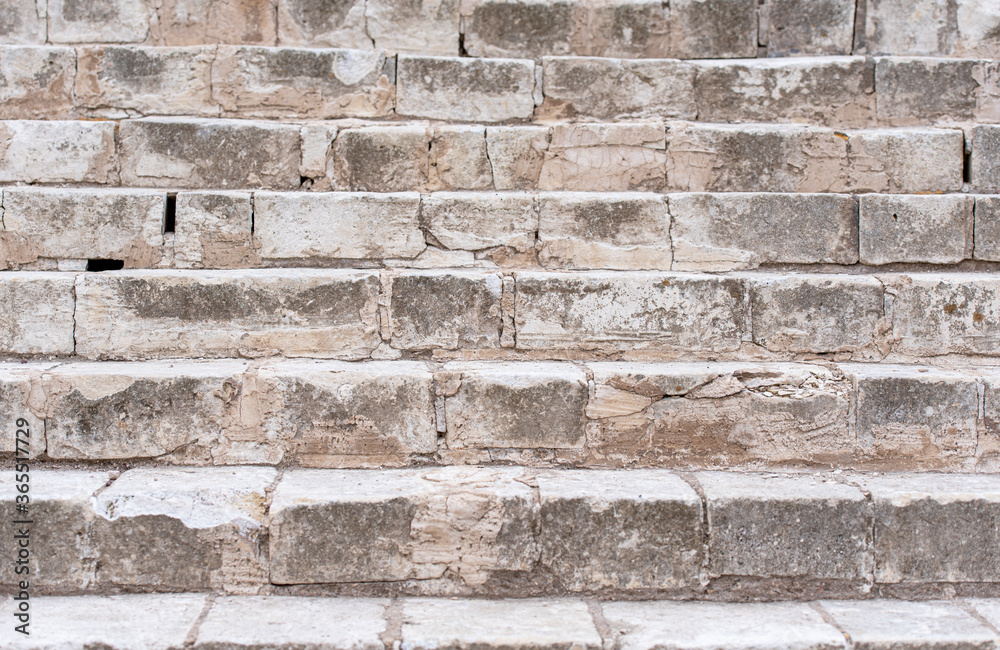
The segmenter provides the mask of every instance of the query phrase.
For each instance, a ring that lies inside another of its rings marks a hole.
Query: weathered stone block
[[[109,122],[59,121],[0,121],[0,183],[88,183],[105,184],[118,182],[118,173],[115,146],[115,124]]]
[[[39,404],[39,380],[43,373],[53,367],[55,363],[24,363],[16,362],[0,363],[0,408],[7,414],[9,433],[0,440],[0,453],[16,454],[20,457],[36,458],[46,451],[46,441],[44,421],[44,413]]]
[[[415,125],[372,126],[340,130],[334,143],[335,183],[337,190],[393,192],[418,190],[428,182],[429,148],[430,134],[426,127]]]
[[[1000,9],[990,0],[965,0],[951,4],[947,0],[873,0],[867,3],[861,48],[869,54],[979,56],[996,59],[1000,53],[1000,44],[996,37],[996,30],[1000,25]]]
[[[34,119],[68,117],[74,111],[73,80],[75,74],[76,56],[72,48],[58,47],[23,47],[1,46],[0,51],[0,119]],[[12,17],[0,8],[0,14],[6,19]],[[22,5],[31,6],[26,1]]]
[[[705,472],[696,475],[705,493],[708,516],[709,572],[713,577],[740,576],[761,578],[804,577],[820,580],[829,579],[860,583],[871,570],[872,564],[869,548],[874,523],[872,508],[860,489],[811,476],[744,474],[721,472]]]
[[[673,194],[668,196],[674,252],[674,269],[716,271],[755,267],[769,263],[820,263],[853,264],[858,262],[858,246],[857,203],[851,196],[830,194],[734,193],[703,193]]]
[[[956,263],[973,257],[973,219],[974,197],[958,195],[931,196],[867,194],[859,198],[860,262],[867,264],[886,264],[894,262],[920,262],[940,264]]]
[[[11,272],[0,274],[0,355],[72,354],[74,350],[74,275],[67,273],[43,272]]]
[[[422,196],[421,201],[421,215],[428,232],[446,249],[474,251],[498,247],[509,247],[519,252],[525,252],[533,246],[538,225],[535,196],[522,193],[440,192]]]
[[[433,127],[429,156],[428,190],[493,190],[493,176],[492,165],[488,155],[485,128],[481,126],[444,125]]]
[[[743,286],[739,280],[729,277],[644,272],[590,273],[550,273],[525,272],[517,274],[515,316],[517,347],[523,349],[543,349],[547,348],[604,351],[627,351],[640,350],[663,351],[678,350],[720,351],[736,349],[746,328]]]
[[[150,23],[150,38],[155,45],[177,46],[222,43],[226,43],[273,46],[276,42],[276,17],[274,0],[160,0],[155,11],[156,20]]]
[[[862,57],[826,58],[790,58],[702,61],[695,64],[697,76],[694,88],[698,119],[704,122],[799,122],[840,128],[870,126],[876,121],[876,96],[874,90],[874,65]]]
[[[855,10],[855,2],[851,0],[769,0],[767,5],[766,30],[765,36],[768,56],[781,56],[811,54],[847,55],[852,53]]]
[[[542,245],[539,254],[539,262],[548,267],[670,270],[672,258],[669,215],[666,204],[660,195],[633,193],[581,193],[560,192],[540,194],[539,199],[539,221],[538,238]]]
[[[493,173],[495,190],[537,189],[539,179],[551,136],[551,131],[548,127],[532,126],[509,127],[508,126],[488,127],[486,131],[487,149]]]
[[[757,52],[757,3],[752,0],[673,0],[670,4],[671,56],[682,59],[713,58],[734,58],[755,57]]]
[[[354,583],[436,579],[451,571],[465,585],[483,585],[494,572],[527,571],[537,560],[538,507],[529,486],[517,480],[523,471],[516,468],[470,468],[453,466],[426,470],[330,471],[287,471],[275,490],[270,509],[270,543],[271,581],[276,584],[317,583]]]
[[[971,139],[972,147],[970,161],[970,180],[973,191],[985,193],[994,192],[1000,192],[1000,125],[976,125],[971,128]]]
[[[119,133],[122,185],[139,186],[221,189],[261,188],[266,189],[296,189],[300,186],[299,163],[301,158],[299,129],[296,125],[236,120],[148,118],[121,122]]]
[[[4,18],[0,23],[0,39],[4,44],[19,45],[43,45],[46,41],[46,0],[29,1],[21,0],[1,0],[0,5],[0,13]]]
[[[671,60],[630,60],[574,57],[558,58],[547,57],[543,60],[545,101],[539,110],[545,117],[574,118],[610,120],[621,118],[666,118],[695,119],[698,114],[694,93],[695,68],[687,62]]]
[[[9,266],[34,263],[40,258],[71,259],[109,259],[122,260],[128,268],[152,266],[160,260],[163,241],[163,227],[166,193],[144,190],[116,190],[8,188],[3,190],[3,230],[0,234],[0,263]]]
[[[965,602],[970,603],[974,610],[991,624],[995,629],[1000,623],[1000,603],[995,599],[987,599],[970,599]]]
[[[680,478],[665,470],[656,469],[625,472],[593,470],[541,470],[537,475],[541,508],[541,561],[556,577],[564,588],[572,591],[607,588],[618,589],[660,589],[689,587],[697,584],[703,557],[701,528],[702,504],[694,490]]]
[[[580,369],[563,364],[549,363],[516,363],[501,365],[480,365],[456,364],[445,366],[444,372],[458,374],[461,382],[456,393],[445,398],[448,446],[453,449],[470,448],[529,448],[536,449],[580,448],[584,445],[585,423],[584,411],[588,398],[587,377]]]
[[[975,218],[974,235],[974,258],[991,261],[1000,261],[1000,196],[976,196],[975,201],[974,214]]]
[[[366,0],[365,5],[365,30],[374,42],[376,47],[390,49],[394,51],[434,55],[459,56],[459,0]]]
[[[639,123],[635,124],[560,124],[554,127],[539,177],[538,188],[542,190],[617,191],[657,191],[664,188],[667,156],[664,128],[660,123]]]
[[[426,246],[419,224],[420,196],[416,193],[397,194],[311,193],[279,193],[257,192],[254,196],[254,213],[255,235],[260,240],[262,260],[314,260],[410,258],[420,253]]]
[[[386,58],[384,52],[374,50],[274,48],[219,46],[217,59],[212,67],[212,90],[224,114],[239,117],[310,118],[378,117],[387,115],[392,108],[394,91],[391,80],[384,72]]]
[[[858,484],[870,494],[875,510],[875,581],[884,583],[963,582],[997,582],[1000,578],[1000,570],[994,550],[1000,547],[1000,488],[995,476],[970,474],[958,475],[922,473],[856,477]]]
[[[148,34],[150,10],[147,0],[49,0],[47,7],[48,26],[47,41],[54,43],[135,43],[144,41]]]
[[[340,2],[318,2],[314,0],[277,0],[278,45],[285,46],[338,47],[372,49],[372,40],[365,28],[365,2],[361,0],[347,0]]]
[[[174,260],[179,268],[239,268],[256,266],[260,262],[259,243],[251,235],[252,209],[250,192],[207,192],[181,192],[177,194],[175,213]]]
[[[938,647],[989,648],[993,642],[993,634],[958,605],[948,602],[911,602],[896,600],[880,600],[872,602],[825,601],[820,604],[850,639],[855,648],[874,649],[892,647],[898,648],[927,646]]]
[[[378,344],[376,305],[379,283],[377,273],[359,271],[298,269],[294,271],[268,270],[184,272],[180,271],[141,271],[108,275],[81,275],[77,283],[76,352],[87,358],[126,359],[130,358],[259,356],[270,354],[358,359],[366,357]]]
[[[411,271],[393,275],[389,319],[392,344],[394,348],[412,350],[498,348],[501,323],[501,304],[502,283],[499,275],[472,271]],[[449,296],[448,300],[442,301],[441,296]]]
[[[848,155],[846,174],[852,191],[879,193],[931,193],[954,192],[961,190],[963,183],[964,136],[961,130],[929,129],[912,129],[854,131],[849,135],[847,143]]]
[[[397,96],[396,111],[399,115],[470,122],[497,122],[514,119],[528,119],[533,113],[534,64],[531,60],[429,57],[399,54],[397,61]]]
[[[884,292],[882,284],[873,277],[860,275],[765,275],[748,277],[752,322],[752,339],[754,343],[775,352],[810,353],[851,352],[863,355],[871,353],[882,343],[880,329],[884,311]]]
[[[890,57],[877,59],[876,76],[878,87],[878,117],[880,123],[892,126],[918,126],[933,123],[984,121],[1000,121],[1000,69],[993,63],[974,60]]]

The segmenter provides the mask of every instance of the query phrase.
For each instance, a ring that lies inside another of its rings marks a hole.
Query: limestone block
[[[991,0],[965,0],[953,4],[947,0],[875,0],[868,2],[861,45],[870,54],[978,56],[996,59],[1000,53],[1000,42],[996,37],[996,30],[1000,24],[1000,8]]]
[[[285,46],[333,47],[372,49],[373,45],[372,39],[366,31],[365,0],[346,0],[339,2],[317,2],[313,0],[277,0],[278,45]]]
[[[384,48],[399,52],[451,56],[459,56],[459,0],[367,0],[365,4],[365,30],[378,48]]]
[[[649,272],[599,272],[577,273],[522,272],[517,275],[515,324],[517,329],[517,347],[521,349],[567,349],[597,351],[720,351],[736,349],[746,328],[743,286],[739,280],[729,277],[689,274],[669,274]]]
[[[806,54],[848,55],[852,53],[855,17],[855,2],[851,0],[769,0],[767,6],[766,41],[768,56],[796,56]]]
[[[545,159],[552,131],[547,127],[533,126],[498,126],[486,128],[487,149],[494,177],[494,189],[499,190],[536,189]]]
[[[276,44],[276,23],[275,0],[159,0],[155,9],[156,20],[150,23],[150,38],[156,46],[174,46],[225,43],[272,46]]]
[[[836,194],[752,193],[728,192],[672,194],[668,196],[674,251],[674,269],[717,271],[755,267],[769,263],[790,263],[813,264],[820,263],[853,264],[858,262],[857,203],[851,196]]]
[[[975,196],[974,258],[992,261],[1000,261],[1000,196]]]
[[[956,263],[973,257],[973,212],[975,200],[971,196],[953,195],[934,196],[865,194],[859,200],[860,262],[877,265],[895,262],[920,262],[940,264]]]
[[[880,600],[875,602],[823,601],[822,607],[858,648],[917,647],[924,646],[982,648],[990,648],[994,638],[991,631],[953,602],[911,602],[896,600]]]
[[[695,475],[704,490],[708,515],[709,573],[713,576],[739,576],[763,578],[802,577],[821,580],[828,579],[859,583],[873,569],[869,548],[874,521],[872,509],[861,490],[814,476],[743,474],[724,472],[705,472]]]
[[[994,599],[987,599],[970,599],[966,601],[972,605],[973,609],[991,624],[995,629],[1000,621],[1000,604]]]
[[[376,305],[379,281],[376,273],[362,271],[297,269],[293,271],[277,270],[233,271],[152,271],[80,276],[76,288],[78,307],[76,314],[77,353],[88,358],[119,359],[145,358],[261,356],[269,354],[357,359],[366,357],[378,344]]]
[[[972,146],[971,157],[970,180],[973,191],[985,193],[1000,192],[1000,125],[977,125],[972,127],[970,132]]]
[[[4,16],[0,24],[0,39],[4,44],[19,45],[43,45],[46,41],[46,0],[29,1],[21,0],[1,0],[0,5],[0,15]]]
[[[230,192],[194,191],[178,193],[176,199],[174,247],[175,264],[181,268],[237,268],[252,267],[260,263],[259,249],[260,243],[251,236],[252,210],[250,192]]]
[[[1000,120],[1000,68],[995,63],[978,60],[967,60],[903,57],[887,57],[876,60],[876,81],[878,85],[878,117],[880,123],[892,126],[918,126],[936,123],[945,123]]]
[[[443,125],[433,127],[429,156],[429,175],[428,190],[493,190],[493,174],[491,162],[488,155],[485,128],[481,126]]]
[[[43,272],[11,272],[0,275],[0,355],[72,354],[74,350],[74,275],[69,273]]]
[[[333,146],[335,165],[335,185],[338,190],[385,192],[414,191],[422,188],[427,182],[428,177],[430,132],[425,127],[417,125],[402,125],[398,126],[372,126],[344,129],[339,132]]]
[[[502,284],[500,275],[471,271],[409,271],[393,276],[389,318],[392,344],[394,348],[410,350],[498,348],[501,323],[501,302]],[[449,300],[441,300],[441,296],[448,296]]]
[[[283,193],[257,192],[254,196],[254,213],[255,235],[260,240],[260,257],[266,261],[410,258],[415,256],[426,248],[423,234],[419,228],[420,196],[416,193]]]
[[[299,164],[301,156],[299,128],[295,125],[237,120],[149,118],[123,121],[120,126],[119,141],[123,186],[175,187],[189,189],[297,189],[300,183]]]
[[[447,249],[475,251],[499,247],[509,247],[522,253],[533,247],[538,224],[534,195],[524,193],[437,192],[421,197],[421,215],[426,228],[436,241]]]
[[[49,0],[47,8],[48,23],[47,40],[52,43],[135,43],[144,41],[148,37],[150,12],[148,0]]]
[[[559,469],[538,471],[537,477],[541,507],[541,561],[569,591],[607,588],[624,589],[660,589],[696,586],[703,558],[701,527],[702,503],[696,492],[679,477],[663,469],[623,471]]]
[[[0,263],[10,266],[35,262],[40,258],[71,259],[109,259],[122,260],[128,268],[152,266],[160,260],[163,241],[163,227],[166,193],[148,190],[15,188],[3,189],[3,230],[0,236]]]
[[[555,192],[539,194],[539,225],[538,238],[542,245],[538,260],[546,267],[670,270],[672,257],[670,230],[670,217],[662,197],[654,194],[626,193]]]
[[[473,122],[498,122],[507,120],[531,118],[533,112],[534,64],[531,60],[434,57],[399,55],[397,66],[397,113],[406,116]]]
[[[907,128],[909,129],[883,129],[856,131],[849,134],[847,170],[851,189],[856,192],[889,193],[931,193],[954,192],[961,190],[963,181],[964,136],[961,130]]]
[[[537,188],[542,190],[593,191],[658,191],[664,187],[667,155],[663,125],[658,123],[637,123],[633,124],[559,124],[553,128],[551,140],[541,170]]]
[[[9,454],[21,457],[36,458],[46,451],[46,441],[44,421],[44,413],[39,407],[39,379],[43,373],[53,367],[55,363],[45,362],[23,363],[13,361],[0,364],[0,407],[8,415],[9,433],[0,440],[0,453]]]
[[[383,72],[386,61],[385,53],[378,50],[308,49],[220,46],[217,59],[212,67],[212,89],[224,115],[239,117],[309,118],[378,117],[387,115],[393,107],[393,81]]]
[[[757,53],[757,3],[753,0],[673,0],[670,4],[671,56],[682,59],[715,58],[734,58],[755,57]]]
[[[59,121],[0,121],[0,183],[80,183],[113,184],[118,181],[118,165],[115,148],[115,124],[109,122]]]
[[[69,117],[74,107],[73,94],[73,79],[75,74],[76,54],[70,47],[31,47],[1,46],[0,51],[0,119],[33,119]],[[11,16],[0,8],[0,14],[7,18]],[[20,2],[26,6],[31,6],[26,2]]]

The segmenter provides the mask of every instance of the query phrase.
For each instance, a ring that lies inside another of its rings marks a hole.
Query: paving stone
[[[941,601],[917,602],[883,600],[871,602],[825,601],[820,604],[851,640],[853,647],[863,650],[944,647],[981,648],[985,650],[993,647],[995,637],[992,632],[955,604]]]
[[[767,56],[796,56],[804,54],[818,54],[847,55],[852,53],[854,30],[855,4],[853,0],[769,0],[767,5],[766,36]]]
[[[400,54],[397,65],[397,99],[396,110],[399,115],[449,120],[479,122],[498,122],[506,120],[530,118],[533,113],[534,63],[528,60],[429,57]]]
[[[742,474],[727,472],[703,472],[696,475],[705,493],[708,515],[709,572],[713,576],[779,577],[839,580],[858,583],[872,570],[869,548],[873,523],[872,510],[863,493],[856,488],[813,476]]]
[[[436,192],[421,197],[421,215],[426,228],[436,241],[447,249],[475,251],[499,247],[508,247],[523,253],[533,247],[538,224],[534,195],[522,193]]]
[[[698,119],[703,122],[799,122],[838,128],[872,126],[876,119],[876,105],[874,64],[861,57],[796,57],[765,59],[701,61],[694,63],[697,77],[694,85]]]
[[[539,251],[539,262],[548,267],[670,270],[672,258],[669,212],[661,196],[653,194],[627,193],[552,192],[539,195],[539,221],[538,238],[542,245]]]
[[[664,187],[667,155],[663,126],[657,123],[638,123],[634,124],[560,124],[554,127],[538,180],[538,190],[592,191],[659,191]]]
[[[996,196],[975,196],[974,258],[992,261],[1000,261],[1000,197]]]
[[[878,87],[878,116],[880,123],[895,126],[915,126],[937,123],[983,121],[997,121],[1000,117],[1000,67],[989,61],[902,57],[888,57],[877,59],[876,76]]]
[[[174,264],[180,268],[233,268],[252,267],[260,262],[259,243],[251,234],[252,221],[251,192],[230,192],[194,191],[190,192],[179,192],[176,197],[175,213]]]
[[[430,135],[426,127],[415,125],[373,126],[344,129],[339,132],[334,143],[336,186],[339,190],[393,192],[418,190],[427,183],[429,160],[428,156]]]
[[[561,469],[539,471],[537,477],[541,507],[541,561],[559,580],[563,588],[573,591],[604,588],[627,589],[656,589],[689,587],[697,584],[703,558],[701,525],[702,505],[697,493],[679,477],[665,470],[606,471]]]
[[[210,271],[142,271],[81,276],[76,287],[76,353],[88,358],[121,359],[197,356],[204,357],[261,356],[280,352],[286,356],[306,356],[356,359],[366,357],[378,344],[376,305],[379,281],[376,273],[362,271],[297,269],[293,272],[282,270]]]
[[[41,272],[11,272],[0,275],[0,303],[3,315],[0,319],[0,355],[39,355],[70,354],[74,353],[74,275],[69,273]]]
[[[71,259],[120,259],[129,267],[149,267],[160,261],[163,242],[163,227],[166,196],[164,192],[144,190],[117,190],[6,188],[3,192],[3,231],[0,235],[0,260],[6,267],[34,263],[40,258]]]
[[[1000,24],[1000,9],[990,0],[964,0],[959,3],[950,4],[945,0],[875,0],[867,4],[861,46],[869,54],[979,56],[996,59],[1000,50],[1000,43],[996,38],[996,30]]]
[[[0,46],[0,119],[32,119],[69,117],[74,108],[73,91],[73,79],[75,74],[76,54],[70,47],[32,47]],[[12,14],[2,13],[6,19],[12,18]],[[1,33],[0,38],[6,40]]]
[[[994,192],[1000,192],[1000,125],[977,125],[970,128],[972,147],[970,161],[971,186],[973,191],[985,193]]]
[[[957,130],[911,128],[907,129],[879,129],[851,132],[848,143],[848,172],[852,190],[856,192],[889,193],[933,193],[956,192],[962,189],[964,140],[962,132]]]
[[[594,351],[632,351],[708,350],[719,351],[736,349],[746,325],[742,283],[732,278],[690,274],[668,274],[647,272],[561,273],[522,272],[516,278],[516,309],[517,347],[521,349],[570,349]]]
[[[277,48],[220,46],[212,71],[212,90],[225,116],[286,118],[305,117],[326,119],[348,117],[379,117],[387,115],[393,107],[393,82],[385,73],[386,56],[384,52],[375,50]]]
[[[545,103],[538,109],[547,117],[610,120],[622,118],[666,118],[695,119],[698,114],[694,92],[695,67],[686,62],[673,60],[633,60],[574,57],[546,57],[543,61]]]
[[[294,125],[238,120],[149,118],[121,122],[118,137],[121,158],[122,184],[126,186],[166,187],[192,189],[298,189],[300,182],[298,170],[301,156],[299,128]]]
[[[285,473],[274,493],[270,510],[270,541],[271,581],[276,584],[381,582],[437,579],[449,571],[467,586],[483,585],[494,572],[522,572],[531,568],[538,556],[535,535],[539,511],[530,487],[517,480],[523,471],[517,468],[481,468],[453,466],[422,470],[293,470]],[[322,529],[322,536],[310,533]]]
[[[147,0],[49,0],[47,7],[48,26],[47,41],[53,43],[135,43],[144,41],[148,36],[150,10]]]
[[[380,637],[386,629],[385,611],[389,601],[378,599],[343,598],[318,598],[287,596],[246,596],[242,597],[223,597],[216,600],[198,628],[198,635],[193,647],[199,650],[222,648],[252,648],[266,646],[281,648],[331,648],[357,650],[380,650],[384,647]]]
[[[545,159],[551,136],[551,131],[548,127],[532,126],[522,126],[516,127],[499,126],[486,128],[487,149],[494,176],[494,189],[501,190],[536,189]]]
[[[402,610],[402,647],[414,650],[431,650],[439,648],[452,648],[456,650],[515,648],[531,647],[541,650],[553,650],[557,648],[572,648],[576,650],[599,650],[602,646],[602,641],[586,605],[583,601],[563,599],[465,600],[405,599]]]
[[[860,262],[876,265],[898,262],[921,262],[937,264],[957,263],[973,257],[973,211],[975,202],[973,197],[957,195],[934,196],[865,194],[859,198]]]
[[[873,353],[883,343],[880,330],[884,313],[884,293],[882,284],[873,277],[860,275],[761,275],[748,276],[752,322],[752,339],[754,343],[774,352],[812,353],[851,352],[863,355]]]
[[[34,2],[26,2],[22,0],[3,0],[0,4],[0,13],[5,18],[0,23],[0,39],[4,44],[19,45],[40,45],[46,43],[46,3],[38,1]]]
[[[789,194],[769,193],[696,193],[672,194],[667,197],[672,227],[671,238],[673,245],[674,269],[717,271],[755,267],[770,263],[790,263],[813,264],[820,263],[853,264],[858,262],[857,244],[858,240],[857,207],[855,199],[846,195],[822,194]]]
[[[377,47],[400,52],[411,52],[420,54],[459,56],[459,36],[460,28],[459,0],[404,0],[367,0],[365,4],[365,30]]]
[[[985,619],[995,628],[1000,627],[1000,603],[995,599],[987,599],[973,599],[966,601],[971,605],[973,609]]]
[[[282,193],[256,192],[253,203],[255,234],[261,245],[261,259],[270,261],[357,259],[411,258],[423,251],[426,246],[419,224],[420,196],[416,193],[363,194],[334,192],[326,193]]]
[[[311,0],[277,0],[278,45],[284,46],[335,47],[371,49],[373,45],[372,40],[365,28],[365,2],[361,0],[347,0],[343,2],[330,3]]]
[[[118,183],[118,163],[115,152],[115,124],[110,122],[58,121],[39,121],[0,121],[0,183],[90,183],[101,184]]]
[[[775,650],[782,648],[802,650],[828,650],[845,647],[844,637],[836,628],[825,622],[819,613],[805,603],[720,603],[650,601],[646,602],[602,602],[602,610],[609,625],[616,634],[623,650],[651,650],[655,648],[686,648],[699,649],[722,648],[740,650],[753,648]]]
[[[266,489],[275,482],[278,473],[273,467],[238,467],[184,469],[145,468],[129,470],[93,499],[93,510],[99,517],[86,537],[100,567],[95,576],[95,586],[131,586],[163,589],[216,590],[231,593],[256,593],[268,582],[266,558],[263,552]]]
[[[485,128],[481,126],[441,125],[433,127],[429,155],[428,183],[427,190],[493,190],[493,178],[492,165],[488,155]]]
[[[875,476],[859,475],[853,479],[870,494],[875,510],[875,581],[882,583],[976,582],[996,582],[1000,577],[1000,571],[994,554],[984,550],[998,548],[1000,543],[1000,487],[994,475],[959,475],[920,473]]]
[[[449,271],[409,271],[393,276],[389,318],[392,344],[394,348],[407,350],[460,349],[491,349],[499,347],[499,333],[501,325],[501,301],[502,283],[499,275],[472,271]],[[450,301],[441,301],[440,296],[450,296]]]
[[[682,59],[717,58],[736,58],[755,57],[757,53],[757,6],[753,0],[674,0],[670,5],[671,56]]]
[[[150,23],[150,40],[157,46],[174,46],[225,43],[274,46],[276,42],[276,17],[274,0],[159,0],[155,10],[156,20]]]
[[[45,452],[46,442],[44,420],[44,413],[39,411],[37,402],[38,394],[38,380],[42,373],[57,364],[47,362],[25,363],[15,361],[7,363],[0,363],[0,407],[8,415],[9,433],[0,439],[0,453],[36,458]]]

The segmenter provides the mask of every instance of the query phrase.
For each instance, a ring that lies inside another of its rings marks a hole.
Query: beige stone
[[[0,308],[0,355],[55,355],[72,354],[74,350],[74,275],[70,273],[42,272],[11,272],[0,275]]]
[[[1,46],[0,51],[0,119],[48,119],[69,117],[74,110],[73,89],[73,79],[76,72],[76,53],[69,47],[31,47]],[[26,1],[21,5],[30,6]],[[11,17],[9,13],[2,16]]]
[[[156,46],[178,46],[223,43],[258,45],[276,45],[276,17],[274,0],[157,0],[152,3],[154,20],[150,23],[150,38]]]
[[[929,124],[1000,120],[1000,68],[995,63],[986,61],[906,57],[886,57],[877,59],[876,75],[878,87],[878,116],[881,123],[892,126],[920,126]]]
[[[0,39],[4,44],[19,45],[41,45],[45,43],[47,27],[46,20],[46,0],[27,1],[23,0],[3,0],[0,4],[0,14],[4,15],[4,20],[0,22]]]
[[[975,196],[974,258],[992,261],[1000,261],[1000,196]]]
[[[667,157],[663,126],[657,123],[640,123],[636,124],[562,124],[553,128],[551,141],[545,156],[537,187],[542,190],[621,191],[656,191],[664,188]]]
[[[757,3],[753,0],[673,0],[670,4],[670,20],[671,56],[682,59],[715,58],[751,58],[757,56]]]
[[[861,263],[878,265],[896,262],[921,262],[939,264],[957,263],[973,256],[973,221],[974,197],[958,195],[929,196],[867,194],[859,197],[860,217],[860,259]]]
[[[377,47],[399,52],[408,52],[434,55],[455,56],[459,55],[459,0],[365,0],[365,30]]]
[[[252,209],[250,192],[229,192],[195,191],[178,193],[176,199],[174,250],[174,261],[178,268],[237,268],[252,267],[260,263],[259,242],[251,236]]]
[[[80,183],[113,184],[118,181],[118,164],[115,151],[115,124],[107,122],[55,121],[0,121],[0,183]]]
[[[369,126],[343,129],[339,132],[333,146],[335,169],[335,185],[338,190],[382,192],[419,191],[428,181],[429,151],[430,133],[426,127],[417,125]]]
[[[891,193],[931,193],[956,192],[962,189],[964,140],[962,131],[939,129],[881,129],[853,132],[849,133],[847,168],[851,189],[856,192]]]
[[[990,193],[1000,192],[1000,125],[976,125],[970,129],[971,150],[970,163],[970,175],[971,189],[977,192]]]
[[[488,155],[493,172],[494,189],[501,190],[536,189],[551,137],[551,130],[545,127],[531,126],[515,127],[507,126],[487,127],[486,134]]]
[[[502,284],[500,275],[475,271],[405,271],[393,276],[391,299],[389,306],[389,323],[392,345],[396,349],[413,350],[498,348],[501,322],[501,300]],[[440,296],[449,296],[449,300],[441,301]]]
[[[534,64],[529,60],[428,57],[411,55],[399,55],[397,59],[397,113],[406,116],[481,123],[530,118],[533,112]]]
[[[18,362],[0,363],[0,408],[9,415],[9,433],[0,439],[0,452],[21,458],[33,459],[43,454],[46,449],[44,414],[38,407],[39,379],[43,373],[57,364],[49,362],[20,363]]]
[[[486,190],[493,189],[493,172],[487,149],[487,143],[484,126],[473,126],[446,125],[433,127],[429,156],[428,190]]]
[[[148,37],[150,12],[148,0],[49,0],[47,7],[48,24],[47,37],[49,43],[136,43],[144,41]]]
[[[766,4],[766,19],[761,22],[762,42],[767,44],[767,56],[797,56],[808,54],[848,55],[852,53],[855,19],[855,2],[851,0],[769,0]]]
[[[475,251],[499,247],[509,247],[518,252],[524,252],[533,247],[538,221],[535,196],[524,193],[438,192],[421,197],[421,215],[426,228],[436,241],[447,249]]]
[[[952,4],[945,0],[874,0],[868,3],[865,19],[861,44],[868,54],[971,56],[997,58],[1000,48],[994,32],[1000,24],[1000,9],[990,0],[965,0]]]
[[[335,47],[371,49],[374,43],[365,28],[365,2],[361,0],[347,0],[340,2],[317,2],[313,0],[277,0],[278,45],[284,46]]]

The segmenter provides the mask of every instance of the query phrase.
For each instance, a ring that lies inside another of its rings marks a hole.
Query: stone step
[[[556,272],[521,271],[510,274],[473,270],[262,269],[218,271],[148,270],[99,273],[9,272],[0,274],[0,296],[9,308],[0,319],[0,356],[67,355],[113,360],[284,355],[352,360],[409,357],[444,359],[548,358],[660,360],[794,360],[829,354],[832,360],[878,360],[908,362],[944,355],[996,358],[1000,349],[1000,286],[992,273],[900,273],[873,275],[742,272],[727,274],[621,271]]]
[[[956,192],[963,189],[966,133],[957,128],[895,128],[836,131],[830,128],[787,124],[736,125],[683,122],[584,123],[496,126],[325,122],[320,124],[202,118],[147,118],[121,121],[0,121],[0,135],[5,147],[0,158],[0,184],[77,184],[184,189],[328,189],[382,192],[448,190],[643,191],[700,191],[921,193]],[[979,192],[1000,191],[1000,125],[977,125],[968,128],[970,189]]]
[[[801,57],[781,59],[718,60],[628,59],[577,57],[545,57],[537,64],[529,59],[484,59],[388,54],[380,50],[283,48],[215,45],[191,47],[102,46],[0,46],[0,68],[5,70],[0,119],[128,118],[142,116],[198,116],[301,119],[404,117],[479,123],[551,119],[606,120],[645,118],[699,120],[703,122],[800,122],[837,128],[940,125],[1000,121],[999,67],[990,60],[917,57]]]
[[[3,187],[4,230],[0,231],[0,267],[18,270],[86,270],[89,260],[117,260],[126,268],[231,268],[331,266],[437,268],[445,267],[713,271],[753,269],[763,265],[842,265],[933,264],[957,264],[967,260],[1000,261],[1000,197],[993,195],[875,195],[764,193],[505,192],[366,193],[352,192],[179,191],[136,189]]]
[[[839,469],[1000,471],[1000,369],[987,367],[952,370],[937,367],[847,363],[687,362],[463,362],[383,361],[354,363],[311,359],[254,361],[230,359],[211,361],[0,363],[0,409],[27,422],[32,434],[27,453],[57,462],[154,460],[160,463],[190,465],[275,464],[327,468],[367,468],[427,464],[505,463],[588,468],[645,467],[691,468],[821,466]],[[0,441],[0,453],[16,451],[12,436]]]
[[[698,472],[679,475],[663,469],[587,470],[457,466],[374,470],[291,469],[239,466],[207,468],[135,468],[116,476],[100,471],[36,469],[31,471],[29,574],[37,594],[156,589],[160,591],[207,590],[249,594],[287,593],[295,585],[312,593],[517,596],[569,593],[694,598],[776,599],[876,595],[1000,595],[1000,484],[995,475]],[[0,476],[1,533],[14,536],[14,476]],[[0,570],[6,590],[17,583],[12,561]]]

